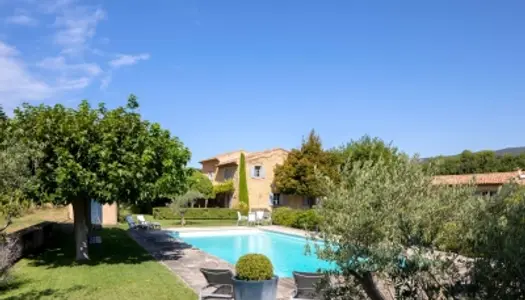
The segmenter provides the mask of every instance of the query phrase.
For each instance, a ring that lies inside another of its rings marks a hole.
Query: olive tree
[[[356,161],[347,165],[342,169],[339,182],[334,182],[328,178],[324,178],[325,196],[315,209],[320,217],[319,235],[324,241],[325,246],[317,249],[317,255],[322,259],[333,263],[338,267],[325,271],[341,279],[341,285],[327,290],[330,299],[345,299],[357,297],[367,297],[375,300],[428,298],[437,300],[439,295],[450,293],[451,287],[459,277],[454,255],[437,252],[436,247],[442,228],[454,223],[467,213],[466,204],[474,200],[472,188],[468,186],[452,188],[432,185],[432,176],[423,170],[417,158],[411,159],[402,155],[395,159],[386,161],[381,158],[377,160]]]
[[[201,192],[194,190],[190,190],[185,193],[186,194],[175,196],[169,206],[175,214],[179,214],[181,217],[181,225],[184,226],[186,222],[184,216],[189,206],[191,206],[194,201],[198,199],[203,199],[205,196]]]
[[[0,119],[0,150],[0,219],[4,220],[3,224],[0,224],[0,285],[5,282],[10,268],[18,256],[19,247],[17,247],[16,238],[10,237],[5,233],[7,229],[12,222],[11,218],[21,215],[29,205],[29,201],[25,196],[25,191],[33,184],[32,167],[31,161],[37,161],[39,154],[26,144],[18,143],[10,138],[9,126],[7,118]]]
[[[471,226],[473,234],[472,243],[472,253],[475,260],[470,271],[470,275],[474,284],[476,295],[479,299],[523,299],[525,291],[525,188],[513,182],[507,185],[494,197],[484,198],[473,217],[477,221]]]
[[[180,140],[156,124],[143,120],[137,110],[139,106],[135,96],[131,95],[126,106],[108,110],[102,102],[94,109],[87,101],[83,101],[77,108],[69,108],[59,104],[52,106],[43,105],[33,106],[26,104],[16,110],[12,122],[17,139],[21,141],[34,141],[42,145],[42,160],[35,172],[37,183],[31,193],[35,201],[43,202],[48,201],[57,204],[72,204],[73,208],[77,260],[89,260],[87,234],[90,227],[90,201],[93,199],[103,204],[117,202],[131,204],[139,204],[186,190],[187,165],[191,154]]]

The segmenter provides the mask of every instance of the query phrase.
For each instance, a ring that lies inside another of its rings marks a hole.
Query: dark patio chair
[[[200,300],[223,299],[233,299],[233,280],[232,282],[233,274],[231,270],[225,269],[211,269],[201,268],[200,270],[207,282],[207,286],[203,287],[200,292],[199,297]]]
[[[289,299],[302,299],[306,300],[317,299],[321,299],[321,295],[318,291],[318,285],[322,282],[326,275],[321,273],[301,272],[295,272],[294,270],[293,275],[295,283],[295,288],[292,297]]]

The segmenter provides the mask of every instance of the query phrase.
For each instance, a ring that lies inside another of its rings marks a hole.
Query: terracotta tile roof
[[[511,172],[504,172],[486,173],[476,174],[454,175],[446,175],[436,176],[432,179],[434,184],[445,184],[449,185],[460,184],[468,184],[472,181],[476,184],[480,185],[491,184],[502,184],[507,183],[513,179],[519,180],[520,184],[525,184],[525,180],[520,180],[521,171],[515,171]]]
[[[253,152],[251,153],[243,151],[245,154],[246,160],[254,159],[255,158],[260,157],[273,152],[280,151],[288,153],[289,151],[286,150],[282,148],[272,148],[274,149],[270,149],[258,152]],[[220,166],[229,165],[234,164],[234,165],[238,163],[239,157],[237,157],[222,161],[220,160],[220,156],[224,156],[232,154],[236,152],[239,152],[239,156],[242,150],[238,151],[230,152],[229,153],[218,156],[219,158],[220,163],[217,165]],[[207,160],[200,161],[202,162],[211,160],[213,159],[209,159]]]
[[[199,161],[201,163],[203,162],[215,160],[220,161],[222,160],[220,159],[236,153],[244,152],[245,154],[250,152],[243,151],[245,150],[239,149],[241,150],[237,150],[224,153]]]

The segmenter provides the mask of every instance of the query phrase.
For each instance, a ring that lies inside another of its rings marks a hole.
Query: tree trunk
[[[72,202],[73,207],[74,221],[74,228],[76,248],[76,261],[82,261],[89,260],[88,249],[87,233],[86,218],[86,201],[80,198],[76,199]]]
[[[92,231],[91,209],[91,201],[90,199],[86,199],[85,202],[85,221],[87,229],[87,233],[86,233],[88,237],[91,235]]]
[[[359,282],[360,282],[368,297],[373,300],[387,300],[387,299],[378,288],[377,284],[374,280],[372,273],[368,273],[360,278],[359,277]]]
[[[205,201],[205,205],[204,205],[206,209],[208,205],[208,200],[206,197]]]

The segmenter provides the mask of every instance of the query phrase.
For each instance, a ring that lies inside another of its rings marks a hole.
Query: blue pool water
[[[191,234],[183,233],[173,232],[173,235],[178,237],[187,243],[208,253],[224,260],[234,265],[242,255],[249,253],[260,253],[266,255],[271,261],[274,267],[274,273],[280,277],[292,277],[292,271],[314,272],[320,269],[327,269],[331,268],[331,263],[317,259],[315,253],[315,247],[311,244],[311,254],[305,255],[305,246],[308,242],[305,238],[282,234],[264,231],[253,231],[248,233],[230,232],[212,232],[208,233]]]

